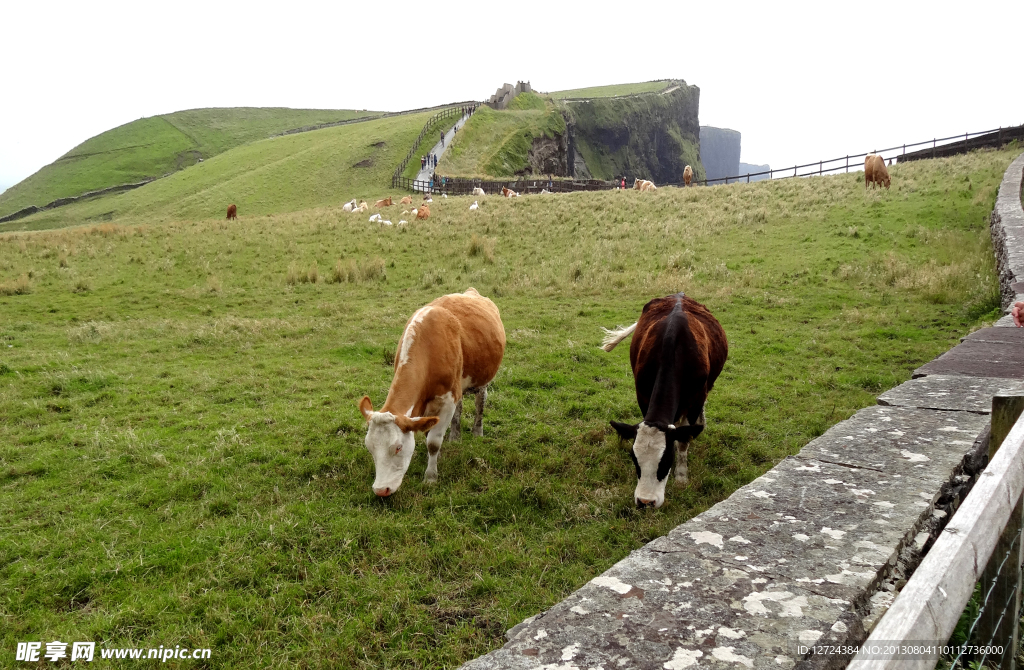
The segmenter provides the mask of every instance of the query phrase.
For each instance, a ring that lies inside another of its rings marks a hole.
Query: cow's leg
[[[482,386],[475,392],[475,404],[476,414],[472,431],[474,436],[483,436],[482,421],[487,394],[487,386]]]
[[[675,475],[675,480],[677,484],[688,485],[688,465],[687,461],[688,453],[688,448],[690,444],[690,440],[684,441],[675,441],[676,456]]]
[[[461,398],[455,406],[453,418],[451,424],[451,429],[448,438],[448,442],[459,442],[461,439],[461,419],[463,408],[463,401]]]
[[[428,431],[426,440],[428,452],[428,461],[423,480],[428,483],[436,482],[438,477],[437,468],[437,459],[444,436],[454,415],[456,402],[448,397],[444,401],[438,413],[439,421],[433,428]]]

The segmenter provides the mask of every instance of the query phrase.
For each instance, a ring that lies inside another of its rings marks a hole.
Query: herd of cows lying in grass
[[[406,324],[394,357],[394,376],[383,406],[376,412],[368,395],[357,404],[368,425],[365,444],[375,463],[375,479],[371,489],[382,498],[396,493],[413,458],[416,433],[425,432],[428,456],[424,480],[430,484],[437,481],[437,459],[443,439],[450,427],[449,441],[460,441],[463,397],[467,392],[475,395],[474,435],[480,436],[488,385],[496,376],[504,355],[506,338],[498,307],[472,287],[464,293],[441,296],[415,312]],[[704,405],[728,357],[728,342],[723,328],[705,306],[680,293],[648,301],[634,325],[607,332],[602,348],[609,352],[631,334],[630,358],[638,404],[645,419],[634,425],[611,421],[620,438],[633,441],[630,451],[638,480],[633,497],[638,508],[662,506],[670,473],[675,472],[675,481],[684,486],[688,481],[687,455],[690,444],[705,427]],[[890,187],[891,181],[883,158],[872,153],[865,158],[865,185]],[[402,211],[419,219],[429,218],[430,195],[416,209]],[[370,208],[365,201],[352,200],[343,206],[344,212],[365,212]],[[635,179],[633,188],[642,192],[657,190],[652,181]],[[374,202],[375,209],[394,205],[391,196]],[[684,182],[689,187],[694,172],[688,164],[684,171]],[[520,197],[516,192],[502,186],[502,197]],[[237,206],[229,205],[226,218],[237,218]],[[399,204],[412,205],[412,196],[404,196]],[[376,213],[370,220],[391,225]],[[473,195],[486,195],[482,188],[474,188]],[[479,207],[475,200],[469,210]]]

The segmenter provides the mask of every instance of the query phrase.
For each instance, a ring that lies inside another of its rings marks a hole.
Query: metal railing
[[[434,115],[427,121],[407,155],[393,173],[392,182],[392,188],[399,188],[400,181],[412,181],[407,178],[401,177],[406,168],[409,162],[417,152],[421,143],[428,133],[432,131],[441,120],[455,116],[460,117],[464,115],[468,109],[475,109],[477,106],[477,102],[464,105],[450,107],[439,112]]]
[[[1018,627],[1022,604],[1022,564],[1024,560],[1021,537],[1024,526],[1024,415],[1024,396],[996,396],[993,400],[990,463],[900,593],[847,668],[851,670],[931,669],[942,656],[950,663],[948,669],[974,667],[1015,669],[1019,637]],[[965,642],[948,642],[978,585],[978,611],[971,619]]]
[[[704,185],[724,184],[739,182],[749,183],[752,177],[760,177],[770,179],[817,176],[843,171],[848,173],[852,167],[855,171],[863,169],[863,160],[869,153],[880,155],[886,160],[894,160],[898,162],[951,155],[986,146],[999,146],[1013,139],[1024,139],[1024,125],[1012,127],[965,133],[958,135],[891,147],[875,151],[843,156],[837,158],[796,165],[789,168],[773,169],[736,176],[699,180]],[[916,147],[928,147],[923,150],[906,152]]]

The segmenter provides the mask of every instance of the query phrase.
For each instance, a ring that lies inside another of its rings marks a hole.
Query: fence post
[[[992,584],[991,596],[980,619],[973,639],[981,645],[1001,644],[1003,640],[1009,641],[1010,649],[999,658],[998,665],[993,664],[994,658],[986,665],[1006,670],[1014,668],[1017,645],[1018,618],[1021,596],[1019,589],[1022,551],[1020,539],[1016,534],[1021,530],[1024,513],[1024,498],[1017,501],[1006,527],[1001,534],[991,558],[980,579],[982,594],[986,594]],[[990,462],[1024,410],[1024,396],[995,395],[992,400],[991,431],[989,447]],[[1010,557],[1000,573],[1001,557],[1008,553]],[[1013,603],[1014,609],[1007,617],[1005,605]],[[1013,546],[1016,541],[1016,552]]]
[[[799,167],[795,165],[794,168],[794,175],[792,176],[796,177],[797,175],[797,167]]]
[[[749,185],[750,181],[750,174],[748,171],[747,176],[747,182]]]
[[[933,145],[932,158],[934,158],[936,154],[936,140],[937,139],[933,138]]]
[[[906,153],[905,148],[906,150],[906,146],[904,143],[902,153],[902,158],[905,159],[905,155]]]
[[[849,155],[847,155],[846,158],[846,168],[845,170],[847,174],[849,170]]]
[[[822,174],[822,161],[819,161],[819,176],[823,175]]]

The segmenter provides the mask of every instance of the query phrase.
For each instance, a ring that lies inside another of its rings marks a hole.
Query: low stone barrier
[[[632,553],[561,602],[507,631],[508,644],[462,666],[464,670],[624,668],[842,668],[850,661],[851,653],[818,653],[824,645],[857,645],[867,636],[986,465],[991,397],[1001,391],[1024,392],[1024,329],[1006,328],[1006,317],[995,327],[975,332],[955,348],[915,371],[915,378],[879,396],[879,406],[864,408],[720,503]],[[1016,284],[1024,269],[1024,216],[1019,216],[1023,154],[1007,169],[991,222],[1002,279],[1019,298]]]

